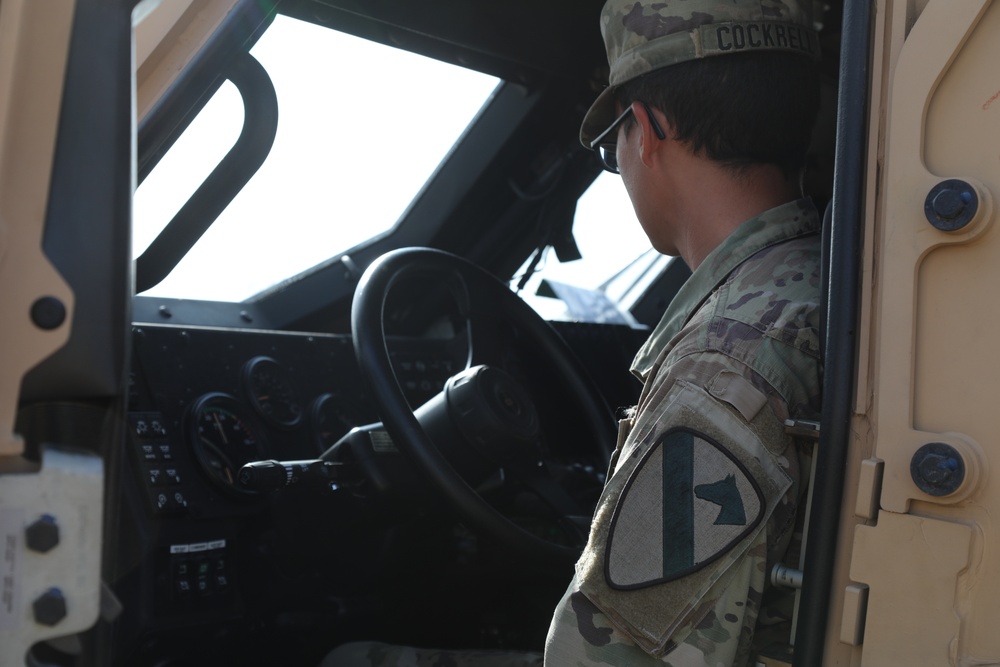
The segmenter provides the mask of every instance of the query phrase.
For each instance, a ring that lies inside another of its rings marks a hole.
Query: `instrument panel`
[[[436,505],[432,498],[401,502],[396,494],[380,495],[382,480],[367,477],[361,462],[353,472],[362,483],[329,487],[300,485],[277,493],[249,491],[236,483],[238,471],[247,460],[315,460],[353,428],[381,421],[365,389],[350,336],[144,323],[133,326],[126,448],[117,521],[123,526],[115,560],[129,565],[115,576],[114,592],[125,607],[143,612],[120,619],[119,630],[140,648],[122,664],[154,664],[153,657],[171,654],[182,644],[177,637],[240,636],[235,642],[250,646],[263,622],[272,632],[284,622],[268,616],[274,611],[313,614],[316,600],[354,605],[354,616],[368,614],[367,594],[385,574],[385,559],[400,554],[409,564],[415,552],[428,563],[440,563],[453,544],[428,538],[426,528],[442,528],[425,510]],[[441,326],[397,326],[386,340],[396,379],[413,408],[436,396],[448,378],[467,367],[473,358],[471,337],[463,326]],[[582,358],[607,360],[633,386],[619,359],[608,351],[634,348],[629,332],[569,324],[563,333],[572,337]],[[499,330],[476,339],[477,351],[517,376],[531,369],[533,358]],[[383,453],[380,464],[409,477],[410,468],[399,454]],[[561,392],[549,390],[536,397],[543,409],[554,411]],[[601,374],[601,363],[591,364],[602,387],[616,391],[618,376]],[[339,610],[335,618],[316,617],[316,623],[327,629],[344,617]],[[413,474],[413,487],[424,493],[423,481]]]
[[[134,458],[153,516],[187,513],[208,517],[247,513],[262,501],[261,495],[238,486],[235,478],[246,462],[265,459],[296,460],[317,458],[352,428],[380,421],[366,397],[349,336],[155,325],[135,326],[133,333],[135,359],[129,408]],[[452,341],[397,338],[390,342],[396,372],[411,404],[416,407],[438,392],[450,375],[464,368],[469,353]]]

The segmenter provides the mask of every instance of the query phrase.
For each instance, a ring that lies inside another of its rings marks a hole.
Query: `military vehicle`
[[[582,116],[608,74],[597,21],[602,0],[144,0],[1,0],[0,9],[0,266],[4,326],[0,407],[0,665],[315,665],[333,646],[356,639],[459,648],[540,649],[550,615],[572,572],[614,438],[615,410],[634,403],[640,385],[626,373],[632,355],[688,273],[681,263],[618,245],[636,226],[626,203],[594,209],[589,194],[608,182],[577,138]],[[1000,5],[989,0],[845,0],[813,3],[823,49],[823,104],[805,188],[825,213],[823,421],[787,426],[817,449],[801,558],[774,573],[775,584],[799,587],[795,626],[784,653],[759,658],[762,665],[1000,665],[1000,576],[992,412],[1000,363],[987,345],[1000,320],[993,302],[1000,238],[992,227],[1000,174]],[[571,279],[557,273],[578,263],[587,267]],[[340,51],[315,45],[337,37]]]

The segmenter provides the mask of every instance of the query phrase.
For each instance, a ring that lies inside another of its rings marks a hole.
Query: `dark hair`
[[[772,52],[759,52],[734,56],[719,56],[689,61],[658,70],[622,85],[617,92],[617,101],[624,107],[639,99],[663,112],[673,126],[675,138],[689,144],[694,151],[737,170],[755,164],[775,164],[787,177],[797,175],[803,167],[819,105],[819,69],[813,60],[798,55]]]

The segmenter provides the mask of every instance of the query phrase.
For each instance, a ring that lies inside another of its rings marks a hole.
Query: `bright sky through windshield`
[[[251,51],[272,77],[279,105],[279,125],[275,142],[266,162],[173,272],[144,295],[240,302],[391,228],[498,84],[495,78],[279,15]],[[227,81],[138,189],[134,202],[134,256],[140,255],[235,142],[242,126],[242,102],[235,87]],[[604,174],[580,200],[573,229],[585,260],[561,265],[550,251],[540,271],[545,277],[593,289],[649,248],[618,177]],[[529,293],[539,283],[537,278],[528,285]]]
[[[497,85],[495,78],[279,15],[251,52],[272,76],[279,104],[279,125],[274,147],[265,164],[168,278],[144,294],[237,302],[382,232],[390,229]],[[226,84],[135,194],[134,255],[140,254],[233,144],[242,124],[242,104],[234,86]]]

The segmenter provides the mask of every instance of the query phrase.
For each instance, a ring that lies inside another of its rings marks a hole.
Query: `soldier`
[[[782,429],[786,418],[818,418],[820,405],[819,275],[819,218],[810,200],[801,199],[801,174],[818,104],[818,39],[803,1],[775,0],[761,2],[706,0],[608,0],[600,19],[611,67],[610,84],[586,114],[580,135],[583,143],[597,151],[605,168],[621,175],[641,225],[658,251],[682,257],[693,272],[633,362],[632,371],[645,382],[639,404],[624,422],[610,477],[595,514],[589,541],[572,582],[554,614],[545,651],[546,665],[636,665],[664,663],[678,667],[746,665],[772,638],[788,643],[789,627],[775,611],[781,596],[769,590],[768,571],[786,555],[803,487],[804,456]]]
[[[786,418],[818,418],[820,409],[819,222],[815,207],[800,194],[803,163],[818,105],[818,39],[803,0],[608,0],[600,17],[610,65],[610,84],[588,111],[581,130],[582,143],[596,151],[605,169],[620,174],[641,224],[657,251],[681,257],[694,270],[633,362],[632,370],[645,384],[638,404],[623,422],[610,477],[595,513],[588,543],[569,588],[554,612],[545,648],[545,665],[668,665],[688,667],[744,666],[773,638],[788,642],[789,631],[782,596],[769,588],[768,571],[786,556],[803,490],[804,455],[782,428]],[[428,651],[371,644],[342,647],[337,664],[408,665],[537,665],[537,656]]]

